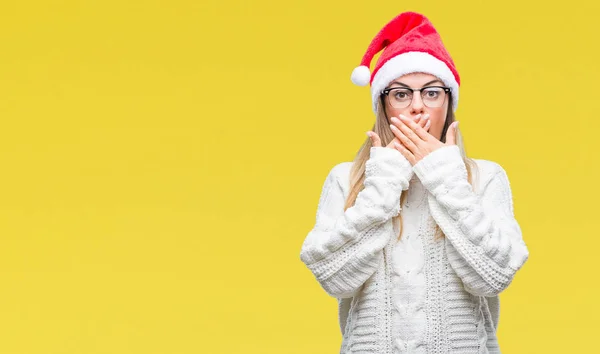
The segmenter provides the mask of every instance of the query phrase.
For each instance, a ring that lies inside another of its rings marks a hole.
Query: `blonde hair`
[[[353,162],[350,172],[350,189],[345,203],[344,210],[354,205],[357,196],[364,187],[365,171],[365,165],[370,156],[370,149],[372,146],[371,138],[367,138],[359,150]],[[382,99],[378,104],[375,124],[372,129],[381,139],[381,146],[387,146],[395,137],[389,126],[388,119],[384,107],[385,103]],[[473,187],[473,174],[477,169],[477,165],[472,159],[467,157],[464,147],[462,136],[459,129],[457,133],[456,143],[459,147],[460,152],[466,167],[469,182]],[[455,121],[455,117],[452,105],[451,92],[448,96],[448,108],[445,122],[440,141],[445,142],[445,137],[448,127]],[[400,228],[398,240],[402,237],[402,212],[392,219],[395,222],[399,222]],[[436,232],[435,239],[437,240],[445,237],[438,224],[436,226]],[[402,205],[406,198],[406,191],[401,192],[400,205]]]

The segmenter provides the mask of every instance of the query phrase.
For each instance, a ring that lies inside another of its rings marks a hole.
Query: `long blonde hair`
[[[344,210],[354,205],[357,196],[364,187],[365,171],[366,162],[370,156],[370,149],[372,146],[371,138],[367,138],[359,150],[353,162],[350,172],[350,189],[345,203]],[[383,98],[378,104],[375,124],[372,129],[381,139],[381,146],[387,146],[395,137],[389,126],[389,121],[384,106]],[[477,170],[477,165],[472,159],[467,157],[464,147],[462,136],[458,129],[456,143],[459,147],[460,152],[466,167],[469,182],[473,187],[473,175]],[[451,92],[448,96],[449,103],[445,122],[440,141],[445,142],[445,136],[449,126],[455,121],[455,116],[452,104]],[[400,214],[393,218],[393,222],[399,222],[400,228],[398,240],[402,237],[402,211]],[[438,224],[436,226],[436,240],[445,237]],[[400,204],[402,205],[406,198],[406,191],[401,192]]]

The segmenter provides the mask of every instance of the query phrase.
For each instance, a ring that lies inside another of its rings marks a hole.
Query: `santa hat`
[[[456,110],[458,103],[458,91],[460,83],[460,78],[452,59],[443,44],[441,38],[429,20],[423,15],[413,12],[404,12],[397,16],[384,26],[371,42],[359,66],[353,70],[351,77],[353,83],[360,86],[364,86],[370,83],[373,109],[376,113],[381,92],[393,80],[403,75],[415,72],[424,72],[435,76],[451,89],[453,101],[453,109]],[[383,49],[383,53],[379,57],[372,73],[369,68],[373,57]]]

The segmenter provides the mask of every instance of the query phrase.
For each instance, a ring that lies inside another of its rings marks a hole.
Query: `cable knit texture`
[[[372,147],[365,171],[364,189],[359,193],[353,206],[344,211],[343,207],[349,191],[349,177],[351,162],[343,162],[334,166],[326,177],[318,204],[315,223],[302,244],[300,258],[326,292],[338,300],[339,323],[342,336],[340,354],[376,353],[381,354],[404,353],[500,353],[496,335],[499,317],[499,293],[505,289],[528,258],[529,254],[514,216],[511,191],[507,175],[500,165],[492,161],[475,159],[479,172],[474,191],[467,179],[467,171],[457,146],[449,145],[435,150],[413,166],[397,150],[385,147]],[[398,227],[391,219],[403,211],[403,238],[397,241]],[[447,237],[441,240],[434,240],[436,223]],[[400,208],[400,193],[408,193],[405,205]]]
[[[427,196],[426,192],[416,175],[410,181],[410,185],[405,203],[402,207],[402,216],[403,228],[401,241],[397,242],[393,250],[392,262],[394,266],[392,296],[394,308],[393,323],[395,330],[395,348],[398,353],[426,353],[426,313],[425,309],[426,299],[425,252],[422,237],[425,227],[423,217],[427,215],[422,212]],[[399,229],[395,229],[394,234],[398,235]]]

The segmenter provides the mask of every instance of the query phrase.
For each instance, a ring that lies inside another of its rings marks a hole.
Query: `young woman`
[[[431,22],[425,16],[407,11],[397,16],[377,34],[352,76],[352,81],[359,85],[371,84],[371,98],[376,118],[374,127],[353,162],[342,162],[332,168],[323,185],[316,216],[316,223],[303,242],[300,257],[329,295],[338,299],[340,328],[343,336],[341,354],[374,353],[500,353],[496,334],[499,316],[499,294],[508,287],[516,273],[528,259],[529,253],[514,215],[511,190],[506,173],[500,165],[488,160],[466,158],[454,113],[457,107],[460,79],[453,62]],[[373,56],[383,50],[372,73],[368,70]]]

